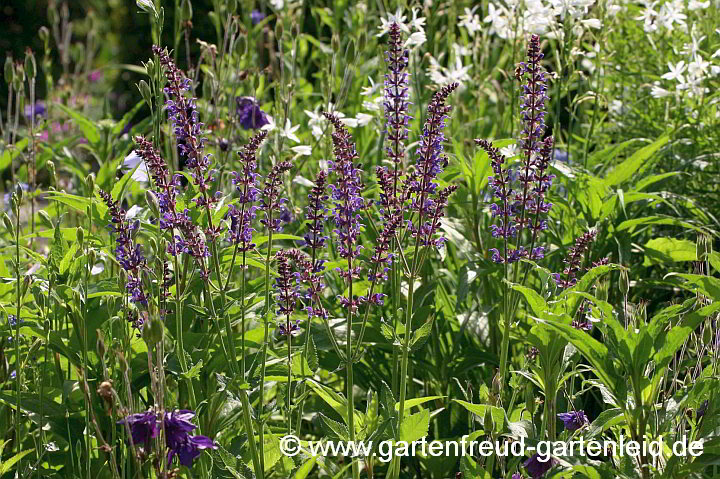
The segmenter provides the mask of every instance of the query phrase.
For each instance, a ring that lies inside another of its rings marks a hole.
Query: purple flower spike
[[[267,228],[275,232],[281,232],[283,225],[282,219],[278,215],[274,218],[273,213],[281,207],[286,202],[286,198],[280,198],[280,189],[283,185],[283,174],[287,172],[292,168],[292,164],[288,161],[283,161],[274,165],[266,177],[262,193],[261,208],[265,212],[264,218],[259,221]]]
[[[534,454],[534,455],[524,462],[523,464],[527,471],[533,479],[537,479],[541,478],[544,474],[552,468],[556,461],[549,457],[542,457],[538,454]]]
[[[564,261],[566,266],[562,273],[552,273],[558,287],[565,289],[574,286],[577,281],[576,276],[582,266],[585,254],[589,249],[591,245],[594,241],[597,234],[597,230],[592,230],[575,239],[575,243],[570,249],[568,256]]]
[[[276,258],[278,275],[275,280],[274,288],[277,290],[278,301],[277,299],[278,309],[277,314],[280,316],[284,315],[288,316],[288,327],[285,329],[290,329],[289,322],[289,316],[294,312],[298,293],[297,288],[294,284],[294,277],[290,262],[291,257],[286,250],[281,250],[276,254]]]
[[[119,424],[127,424],[130,428],[133,443],[136,447],[139,446],[148,447],[151,439],[156,437],[158,433],[157,417],[155,413],[148,411],[148,412],[133,414],[117,422]]]
[[[574,431],[579,429],[587,424],[588,420],[584,412],[585,411],[574,411],[567,413],[560,413],[556,415],[564,424],[565,428],[569,431]]]
[[[332,137],[334,154],[336,161],[330,163],[330,170],[336,177],[336,182],[330,185],[333,207],[332,214],[336,227],[334,231],[338,237],[338,253],[341,258],[348,260],[348,271],[341,271],[341,276],[346,279],[359,278],[360,268],[352,266],[352,261],[359,253],[362,247],[356,243],[362,224],[359,212],[366,208],[365,199],[361,196],[364,186],[361,177],[362,171],[355,162],[358,157],[354,143],[350,134],[337,116],[330,113],[324,113],[325,117],[334,125],[334,131]]]
[[[419,239],[419,244],[424,246],[431,245],[438,248],[442,246],[445,240],[444,238],[433,239],[439,228],[449,196],[458,188],[454,185],[438,191],[437,178],[448,164],[448,159],[444,152],[445,137],[443,131],[451,107],[445,104],[448,97],[460,84],[453,83],[444,87],[435,93],[427,108],[427,119],[424,125],[419,148],[416,152],[417,157],[415,170],[408,177],[408,190],[412,196],[410,208],[417,216],[417,223],[408,225],[412,236]]]
[[[130,224],[126,217],[126,212],[114,201],[109,193],[100,189],[99,193],[108,207],[111,220],[110,228],[116,235],[116,242],[115,255],[118,262],[127,274],[126,291],[133,302],[144,306],[148,306],[148,297],[144,291],[140,272],[146,267],[146,261],[142,252],[141,246],[134,243],[132,232],[138,227],[138,222]]]
[[[236,113],[239,123],[245,130],[258,129],[270,123],[269,117],[260,107],[256,100],[251,97],[236,97]]]

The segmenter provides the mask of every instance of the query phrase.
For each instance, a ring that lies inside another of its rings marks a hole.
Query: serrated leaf
[[[433,316],[414,332],[411,341],[411,351],[415,351],[421,348],[426,342],[429,336],[432,331],[434,316]]]
[[[307,357],[306,359],[309,367],[314,374],[319,368],[319,363],[315,345],[312,335],[310,335],[308,345]],[[309,334],[309,330],[308,332],[305,334]]]
[[[343,424],[333,420],[321,413],[319,413],[321,423],[326,434],[327,435],[340,439],[344,441],[349,441],[349,432],[346,426]]]
[[[429,428],[430,412],[426,409],[425,409],[417,413],[405,417],[401,424],[398,439],[410,443],[427,436]]]

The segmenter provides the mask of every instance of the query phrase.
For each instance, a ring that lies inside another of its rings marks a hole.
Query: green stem
[[[20,363],[19,333],[21,317],[21,304],[22,300],[20,266],[20,249],[19,245],[20,229],[19,206],[15,213],[16,219],[15,231],[16,253],[16,282],[17,298],[15,328],[15,344],[16,400],[16,414],[15,418],[16,440],[16,452],[18,455],[21,451],[22,435],[21,412],[21,399],[20,394],[22,373],[22,369]]]
[[[270,265],[272,250],[273,231],[270,225],[272,225],[272,205],[267,209],[268,219],[268,242],[265,264],[265,305],[266,309],[264,321],[264,334],[263,347],[261,355],[261,372],[259,396],[259,409],[260,429],[259,433],[260,447],[260,464],[264,472],[264,426],[262,416],[264,413],[264,389],[266,373],[266,365],[269,337],[269,326],[271,310],[270,299]]]

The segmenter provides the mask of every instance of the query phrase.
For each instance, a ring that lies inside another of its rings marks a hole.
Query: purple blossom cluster
[[[220,192],[213,196],[209,194],[215,179],[216,170],[210,170],[211,160],[211,155],[203,152],[206,140],[204,136],[204,124],[199,121],[195,98],[188,98],[184,93],[191,90],[191,82],[174,63],[166,50],[153,45],[153,53],[157,55],[165,70],[167,85],[164,90],[168,97],[165,104],[173,129],[182,163],[191,169],[191,178],[201,194],[192,201],[199,207],[205,207],[207,211],[219,200]],[[206,239],[213,240],[221,235],[222,226],[213,226],[211,217],[208,213],[209,226],[205,230]],[[175,250],[182,249],[180,245],[176,245]]]
[[[522,159],[517,172],[506,166],[507,160],[491,142],[484,140],[475,140],[478,146],[487,152],[494,174],[488,179],[494,198],[489,210],[496,224],[491,225],[492,236],[503,240],[505,249],[502,253],[496,248],[489,249],[495,263],[514,263],[525,257],[534,260],[543,259],[546,248],[537,245],[538,235],[548,227],[546,217],[553,205],[545,200],[554,177],[548,170],[553,153],[553,137],[543,138],[545,131],[545,103],[548,99],[545,73],[540,63],[543,58],[538,35],[532,35],[527,49],[527,61],[520,64],[514,73],[518,81],[523,81],[521,99],[523,129],[517,143],[521,150]],[[524,230],[530,230],[530,248],[521,245],[521,236]],[[510,245],[515,237],[515,246]]]
[[[295,310],[298,294],[298,289],[295,283],[295,277],[292,270],[291,261],[291,257],[286,250],[281,250],[275,256],[278,274],[275,280],[274,287],[277,293],[277,304],[278,308],[277,313],[280,316],[287,316],[287,330],[290,330],[289,317]]]
[[[574,431],[580,429],[588,423],[588,419],[583,411],[573,411],[565,413],[560,413],[556,415],[563,423],[565,427],[568,431]]]
[[[126,290],[133,302],[144,306],[148,306],[148,297],[143,288],[142,279],[142,271],[147,264],[140,245],[135,243],[133,239],[133,233],[139,226],[139,220],[131,223],[127,220],[125,210],[119,206],[109,193],[100,189],[99,193],[107,206],[111,221],[109,228],[116,236],[115,256],[117,261],[127,274]],[[135,326],[141,327],[140,323]]]
[[[241,126],[246,130],[255,129],[259,129],[271,122],[267,114],[261,110],[260,106],[254,98],[250,97],[236,97],[236,116]]]
[[[258,207],[255,203],[259,200],[260,193],[259,184],[259,175],[256,171],[257,167],[256,153],[260,146],[267,136],[267,132],[263,131],[251,138],[247,145],[238,153],[241,165],[241,171],[232,173],[232,182],[239,195],[237,203],[239,207],[234,204],[229,205],[227,215],[230,219],[228,234],[230,242],[238,246],[238,251],[245,252],[252,250],[256,245],[252,242],[252,234],[254,230],[251,225],[252,221],[256,216],[255,212]]]
[[[577,281],[577,274],[580,270],[586,253],[591,245],[594,241],[597,234],[597,230],[592,230],[575,239],[574,245],[570,249],[568,256],[564,261],[566,266],[562,273],[554,273],[553,276],[557,285],[561,288],[565,289],[574,286]]]
[[[420,144],[416,152],[417,158],[414,171],[407,177],[408,191],[411,196],[410,210],[418,216],[415,223],[411,220],[408,224],[408,228],[414,238],[418,239],[420,245],[426,246],[431,245],[438,248],[442,247],[446,239],[442,237],[435,238],[450,195],[458,188],[454,185],[440,189],[436,179],[448,164],[448,159],[444,152],[445,137],[443,132],[451,107],[445,104],[449,96],[460,84],[451,83],[435,93],[428,106],[427,111],[428,117],[423,128]]]
[[[265,227],[274,232],[281,232],[283,228],[283,224],[288,222],[287,214],[281,214],[276,217],[272,214],[277,210],[283,211],[283,206],[287,200],[280,197],[280,190],[283,185],[283,174],[289,171],[292,167],[292,163],[288,161],[283,161],[274,165],[266,177],[262,193],[262,198],[260,202],[261,208],[264,212],[264,217],[260,221]]]
[[[190,432],[197,428],[191,421],[195,414],[192,410],[177,410],[172,412],[168,412],[164,415],[162,428],[158,423],[157,413],[150,411],[130,415],[118,422],[118,424],[125,424],[130,428],[133,445],[142,447],[145,451],[149,450],[151,439],[156,438],[160,431],[164,429],[168,464],[172,463],[173,458],[177,455],[180,464],[190,468],[194,459],[199,456],[203,449],[217,449],[217,445],[208,437],[201,435],[190,436]]]
[[[405,160],[405,144],[409,135],[408,124],[412,117],[408,115],[409,103],[409,73],[405,72],[409,63],[409,51],[404,48],[401,28],[397,23],[393,23],[390,27],[388,48],[385,60],[388,70],[385,76],[384,89],[384,109],[386,124],[386,153],[393,166],[392,170],[386,167],[377,167],[378,180],[381,186],[380,202],[386,219],[395,210],[403,207],[403,197],[399,196],[400,178],[402,177]]]
[[[349,281],[360,276],[361,267],[352,265],[352,260],[359,255],[362,248],[357,242],[357,238],[363,225],[361,219],[360,211],[366,210],[366,203],[361,194],[364,188],[364,184],[361,177],[362,169],[354,162],[358,157],[355,145],[349,132],[337,116],[331,113],[324,113],[325,117],[333,124],[334,128],[332,138],[335,161],[329,162],[330,170],[336,178],[335,183],[329,185],[333,204],[332,215],[336,228],[332,231],[337,235],[338,241],[337,247],[339,256],[348,261],[348,270],[340,271],[341,276]]]

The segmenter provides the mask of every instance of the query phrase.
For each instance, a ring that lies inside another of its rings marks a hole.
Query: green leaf
[[[420,439],[427,436],[429,428],[430,414],[429,410],[423,409],[422,411],[405,417],[400,425],[399,440],[404,441],[409,443]]]
[[[16,157],[18,157],[22,151],[24,151],[28,144],[28,138],[23,138],[23,139],[15,143],[14,148],[5,147],[4,151],[0,157],[0,172],[6,169]]]
[[[13,466],[24,457],[29,454],[35,451],[34,447],[33,449],[22,451],[19,453],[4,461],[0,465],[0,475],[3,475],[8,472],[12,470]]]
[[[80,113],[73,110],[59,103],[53,104],[73,119],[75,123],[80,129],[87,140],[92,144],[98,143],[101,137],[99,131],[94,122]]]
[[[319,363],[315,345],[312,335],[308,339],[308,344],[307,357],[306,359],[309,367],[314,374],[319,368]],[[308,332],[305,334],[309,334],[309,330]]]
[[[652,155],[668,142],[669,136],[663,135],[651,144],[644,147],[637,151],[624,161],[611,170],[606,176],[604,180],[605,185],[609,187],[616,186],[622,183],[632,177],[638,174],[649,167],[653,163],[649,159]]]
[[[411,351],[415,351],[421,348],[425,343],[427,339],[432,331],[433,323],[433,316],[414,332],[411,339]]]
[[[444,398],[446,396],[429,396],[425,397],[415,398],[408,400],[406,400],[404,405],[406,413],[413,407],[418,406],[427,402],[436,400]],[[399,407],[400,405],[398,401],[395,405],[395,410],[399,412]]]
[[[203,365],[203,361],[201,358],[197,363],[192,366],[186,373],[182,373],[181,376],[185,379],[194,379],[200,377],[200,373],[202,369]]]
[[[489,410],[495,424],[498,425],[502,425],[497,429],[506,430],[508,423],[504,409],[494,406],[483,404],[475,404],[465,401],[457,399],[452,400],[464,407],[467,411],[472,413],[479,417],[482,421],[485,417],[485,413]]]
[[[545,300],[534,290],[524,286],[518,285],[513,285],[512,288],[513,289],[520,292],[524,295],[526,300],[531,308],[533,313],[538,316],[542,316],[548,309],[548,306]]]
[[[644,249],[645,256],[643,266],[649,266],[655,264],[663,264],[675,262],[691,261],[695,261],[697,257],[696,252],[696,243],[691,241],[682,239],[664,237],[652,239],[645,244]]]
[[[79,248],[79,243],[75,242],[71,244],[69,251],[68,249],[59,265],[59,272],[62,276],[68,269],[74,258]]]
[[[321,424],[326,435],[331,437],[340,439],[344,441],[348,441],[350,436],[347,428],[345,425],[331,419],[324,415],[325,414],[320,413]]]

